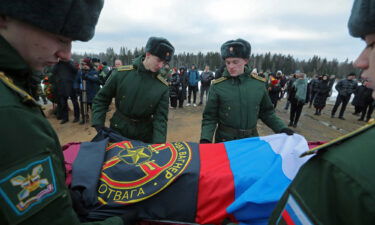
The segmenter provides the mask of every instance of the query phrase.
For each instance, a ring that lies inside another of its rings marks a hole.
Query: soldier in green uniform
[[[159,71],[166,62],[170,61],[175,49],[166,38],[154,37],[150,37],[146,45],[146,54],[135,59],[133,65],[120,67],[112,73],[111,77],[97,94],[93,101],[93,116],[92,124],[98,131],[104,128],[106,114],[113,97],[115,98],[116,111],[110,121],[110,128],[118,132],[125,137],[136,140],[139,140],[148,143],[166,143],[168,113],[169,95],[169,89],[167,81],[160,75]]]
[[[65,171],[63,155],[57,135],[45,117],[38,103],[31,95],[35,90],[33,71],[42,71],[43,67],[55,64],[61,59],[69,60],[71,53],[71,42],[75,40],[88,41],[93,37],[97,21],[104,2],[100,0],[85,1],[81,0],[63,0],[59,1],[41,0],[37,1],[13,0],[2,0],[0,6],[0,133],[0,225],[12,224],[37,225],[52,224],[80,224],[80,220],[74,210],[69,190],[65,185]],[[132,221],[123,216],[109,218],[105,221],[89,223],[87,224],[128,224]],[[77,209],[84,211],[82,207]]]
[[[250,55],[251,47],[249,43],[242,39],[226,41],[221,47],[221,57],[225,60],[226,66],[222,77],[213,81],[208,97],[207,103],[204,110],[203,115],[201,137],[201,143],[211,143],[215,132],[215,143],[250,137],[258,136],[256,125],[259,118],[276,133],[284,132],[290,135],[294,134],[292,130],[286,127],[282,120],[275,115],[275,111],[265,88],[265,79],[251,72],[251,70],[247,65]]]
[[[292,183],[288,188],[279,202],[271,217],[269,224],[307,224],[342,225],[348,224],[375,225],[375,123],[373,122],[355,131],[307,152],[302,155],[315,154],[300,170]],[[371,88],[375,90],[375,51],[374,45],[375,41],[375,5],[373,0],[355,0],[348,25],[350,34],[355,37],[361,37],[366,43],[366,47],[354,63],[355,68],[363,69],[362,78],[368,81]],[[375,91],[373,91],[371,96],[375,99]]]

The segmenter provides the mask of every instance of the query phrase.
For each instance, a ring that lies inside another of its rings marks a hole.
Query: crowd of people
[[[101,62],[101,60],[97,58],[92,58],[86,57],[77,62],[70,60],[66,61],[60,60],[56,65],[45,68],[42,74],[43,78],[42,82],[44,86],[43,90],[37,93],[42,97],[46,96],[53,104],[53,110],[58,120],[61,120],[60,124],[66,124],[69,120],[69,113],[68,100],[72,101],[74,116],[73,123],[79,122],[80,125],[89,122],[89,114],[92,109],[92,101],[98,91],[105,83],[110,76],[113,70],[122,65],[122,61],[118,59],[115,60],[113,67],[109,67],[105,61]],[[48,103],[43,97],[44,104]],[[34,96],[38,99],[40,96]]]
[[[359,116],[358,121],[367,121],[371,119],[374,107],[374,101],[371,97],[371,88],[367,87],[368,82],[364,81],[358,86],[355,73],[349,73],[345,79],[337,81],[335,75],[315,75],[309,79],[305,74],[298,71],[294,74],[286,75],[280,69],[275,73],[266,73],[260,72],[259,76],[267,79],[266,86],[270,99],[275,109],[282,98],[286,98],[284,109],[290,109],[290,121],[288,126],[297,127],[304,105],[315,108],[314,115],[320,116],[327,103],[327,99],[332,95],[334,86],[338,94],[330,116],[335,117],[336,112],[341,104],[338,118],[344,120],[344,115],[347,105],[350,101],[355,108],[353,115]],[[92,110],[92,102],[96,94],[105,83],[115,69],[122,67],[122,62],[119,58],[115,60],[112,67],[108,66],[106,62],[101,62],[99,58],[82,58],[79,62],[67,61],[61,61],[53,67],[46,68],[44,72],[44,91],[36,92],[42,97],[45,105],[47,103],[45,99],[46,93],[49,100],[53,102],[56,116],[63,124],[69,121],[69,108],[67,102],[70,98],[72,103],[74,115],[73,123],[78,122],[82,124],[89,121],[89,115]],[[207,64],[203,71],[199,71],[194,64],[189,70],[184,66],[171,68],[168,62],[161,68],[160,73],[167,82],[169,87],[169,108],[174,109],[186,106],[201,106],[207,101],[211,83],[222,76],[219,71],[213,72]],[[252,73],[259,75],[255,68]],[[198,96],[200,101],[197,105]]]
[[[284,108],[287,111],[291,105],[290,114],[290,119],[289,126],[297,127],[298,122],[304,105],[308,105],[309,108],[314,107],[315,111],[314,115],[320,116],[327,103],[327,99],[332,96],[333,88],[337,91],[337,96],[332,110],[330,114],[333,119],[340,105],[341,107],[338,118],[345,121],[344,115],[347,105],[352,98],[352,105],[356,108],[352,115],[361,116],[358,120],[367,122],[371,119],[374,106],[374,101],[371,97],[372,89],[368,87],[368,81],[359,79],[357,82],[356,73],[351,73],[346,76],[346,78],[337,81],[335,75],[314,75],[309,81],[305,74],[298,71],[293,75],[287,76],[278,71],[276,74],[272,73],[269,74],[268,85],[268,89],[269,95],[274,106],[275,109],[278,101],[286,95],[287,101]],[[359,81],[361,81],[361,85],[357,86]]]

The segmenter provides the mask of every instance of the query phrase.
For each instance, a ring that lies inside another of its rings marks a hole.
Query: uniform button
[[[117,127],[119,125],[115,124],[114,126]]]
[[[122,98],[125,98],[125,96],[122,96]]]
[[[153,105],[150,105],[150,107],[153,107]]]
[[[228,116],[228,113],[225,113],[226,116]]]
[[[229,110],[232,108],[229,106],[228,109]]]

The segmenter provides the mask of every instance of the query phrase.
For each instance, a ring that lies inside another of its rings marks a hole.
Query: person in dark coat
[[[98,73],[94,68],[94,66],[90,58],[84,58],[81,63],[81,69],[78,71],[76,79],[76,83],[75,85],[76,89],[80,94],[81,111],[82,119],[80,123],[80,124],[84,124],[88,118],[88,111],[91,110],[92,106],[92,102],[97,92],[99,91],[100,87],[100,81]],[[86,99],[84,99],[84,91],[86,94]]]
[[[329,85],[328,75],[324,75],[320,78],[317,89],[317,93],[313,103],[316,110],[315,115],[321,115],[322,108],[323,109],[326,105],[326,101],[328,96],[331,89]]]
[[[74,115],[74,123],[79,121],[79,107],[76,93],[74,89],[74,85],[75,77],[77,73],[77,70],[71,61],[59,61],[59,63],[54,66],[52,70],[56,80],[56,87],[58,99],[57,98],[58,110],[59,110],[58,115],[60,116],[61,120],[60,124],[63,124],[69,121],[68,110],[69,112],[68,101],[69,97],[73,103]]]
[[[362,116],[357,120],[360,121],[364,121],[365,119],[365,115],[368,122],[371,117],[373,110],[374,106],[373,105],[373,100],[371,96],[372,90],[373,89],[368,88],[368,81],[364,81],[362,85],[357,88],[355,92],[355,97],[352,102],[352,103],[355,107],[355,114],[356,112],[358,113],[354,115],[358,115]],[[366,116],[366,112],[367,112],[367,116]]]
[[[354,112],[352,114],[356,116],[359,116],[361,111],[361,107],[359,105],[359,100],[363,93],[363,91],[365,88],[362,83],[362,85],[357,87],[353,94],[354,94],[354,97],[351,104],[354,106]]]
[[[354,80],[357,74],[353,73],[349,73],[351,74],[348,74],[346,79],[340,80],[335,87],[338,92],[338,97],[337,95],[336,101],[331,113],[331,117],[334,118],[337,110],[341,103],[343,103],[342,104],[339,115],[339,119],[345,120],[345,118],[343,117],[347,104],[349,101],[352,94],[356,90],[357,86],[357,81]]]
[[[274,79],[270,81],[268,89],[268,93],[270,97],[272,103],[275,109],[276,109],[277,103],[280,98],[281,87],[280,84],[280,80],[279,80],[275,78]]]
[[[193,106],[195,107],[197,106],[196,101],[197,93],[199,89],[198,84],[198,83],[200,80],[200,75],[195,65],[192,65],[190,70],[188,72],[188,102],[186,106],[190,106],[191,104],[191,95],[193,95]]]
[[[181,86],[180,78],[178,73],[177,68],[173,68],[172,71],[172,73],[168,79],[169,87],[169,92],[171,108],[176,109],[177,107],[178,95],[179,89],[182,85]]]
[[[207,100],[209,88],[210,88],[211,82],[214,78],[214,76],[213,72],[209,70],[210,68],[207,64],[205,67],[205,70],[201,73],[200,78],[201,84],[200,97],[200,101],[199,105],[201,106],[203,103],[204,92],[205,94],[206,92],[206,100]]]
[[[292,91],[292,87],[294,82],[296,79],[296,74],[297,72],[291,76],[288,80],[286,84],[286,87],[287,99],[284,109],[287,110],[288,110],[290,103],[289,97]]]
[[[311,81],[310,81],[308,85],[309,97],[310,95],[309,102],[309,107],[310,109],[318,92],[319,76],[320,75],[315,75]]]
[[[289,96],[289,100],[291,103],[290,117],[290,121],[288,125],[289,126],[297,127],[298,122],[304,105],[307,101],[308,97],[308,91],[307,87],[306,74],[302,73],[297,73],[299,74],[296,74],[297,79],[293,82],[290,95]]]
[[[215,76],[214,79],[218,79],[223,76],[221,75],[223,74],[224,70],[226,67],[227,66],[223,63],[215,72]]]
[[[181,86],[181,88],[179,88],[178,96],[179,108],[183,108],[183,103],[185,99],[186,101],[187,95],[188,77],[186,70],[186,67],[180,67],[179,71],[179,75]]]

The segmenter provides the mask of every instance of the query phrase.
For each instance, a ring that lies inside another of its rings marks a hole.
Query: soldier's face
[[[54,65],[60,60],[69,60],[71,56],[71,39],[42,30],[34,26],[13,19],[8,17],[0,17],[0,33],[18,52],[26,62],[33,70],[42,71],[44,67]]]
[[[116,60],[115,62],[115,66],[116,68],[122,66],[122,62],[120,60]]]
[[[375,100],[375,33],[373,34],[367,35],[365,38],[366,46],[364,50],[363,50],[355,61],[354,64],[355,67],[363,70],[362,75],[361,75],[364,80],[368,81],[368,83],[367,87],[373,89],[372,96]]]
[[[243,73],[244,73],[244,69],[246,64],[247,64],[248,60],[247,59],[239,58],[234,58],[230,57],[225,59],[226,66],[228,71],[231,76],[237,76]]]
[[[158,71],[164,66],[165,62],[165,61],[156,56],[149,53],[146,53],[146,56],[143,62],[145,68],[153,72],[157,72]]]

